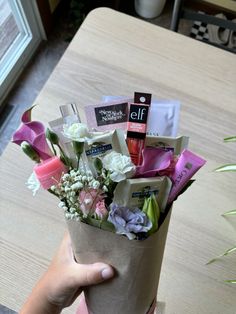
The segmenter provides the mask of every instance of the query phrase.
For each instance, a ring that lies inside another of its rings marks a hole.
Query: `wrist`
[[[49,295],[48,294],[49,288],[47,282],[47,281],[44,276],[37,284],[34,288],[33,290],[20,312],[20,314],[60,314],[62,310],[62,308],[57,304],[53,303],[53,300],[51,300]]]

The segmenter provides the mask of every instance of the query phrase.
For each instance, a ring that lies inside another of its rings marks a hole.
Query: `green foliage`
[[[236,171],[236,164],[225,164],[215,169],[216,172],[221,172]],[[224,257],[234,252],[236,252],[236,246],[233,247],[227,250],[222,254],[214,258],[207,263],[207,265],[208,265],[216,261],[220,258]],[[236,215],[236,209],[223,213],[222,216],[232,216]],[[224,142],[236,142],[236,136],[232,136],[230,137],[224,138]],[[236,284],[236,280],[227,280],[224,282]]]

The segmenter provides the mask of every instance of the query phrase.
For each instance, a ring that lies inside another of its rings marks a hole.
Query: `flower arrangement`
[[[193,183],[192,176],[204,165],[205,160],[187,150],[187,137],[176,138],[158,137],[147,138],[145,146],[142,133],[141,138],[126,138],[123,130],[96,131],[88,129],[86,124],[82,123],[77,115],[63,119],[58,119],[48,124],[52,127],[46,129],[40,121],[32,121],[31,117],[33,106],[22,115],[22,124],[13,136],[13,142],[21,146],[23,152],[35,162],[34,170],[27,183],[34,196],[40,187],[47,190],[59,199],[59,207],[63,210],[72,240],[75,257],[81,262],[92,262],[100,259],[113,265],[117,270],[118,278],[107,286],[99,287],[99,293],[95,287],[90,287],[89,294],[85,293],[89,308],[95,313],[107,313],[113,308],[117,308],[116,313],[147,313],[154,301],[156,294],[165,242],[173,201]],[[118,299],[109,304],[100,303],[114,287],[120,293],[121,303]],[[134,103],[132,117],[142,117],[147,105],[140,106]],[[122,296],[124,289],[128,283],[134,288],[126,292],[128,296],[130,311],[126,310],[127,305]],[[129,131],[128,136],[138,136],[135,132]],[[139,128],[136,123],[132,127]],[[141,153],[137,159],[137,152]]]

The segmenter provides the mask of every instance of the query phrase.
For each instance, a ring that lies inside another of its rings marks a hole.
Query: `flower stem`
[[[51,146],[52,149],[55,156],[57,156],[56,151],[52,143],[53,142],[50,142]]]
[[[77,157],[77,170],[79,170],[79,166],[81,154],[78,154]]]
[[[70,159],[67,157],[59,143],[57,145],[60,151],[63,158],[64,159],[67,166],[70,167],[71,165]]]

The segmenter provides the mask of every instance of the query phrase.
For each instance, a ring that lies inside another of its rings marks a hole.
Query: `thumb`
[[[114,275],[114,269],[109,265],[102,263],[95,263],[93,264],[78,264],[74,265],[73,270],[73,276],[77,286],[87,286],[97,284],[113,277]]]

